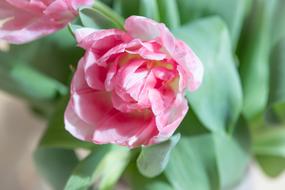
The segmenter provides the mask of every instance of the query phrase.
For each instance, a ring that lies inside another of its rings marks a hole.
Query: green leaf
[[[284,126],[285,124],[285,102],[278,102],[274,104],[273,103],[272,109],[274,112],[279,121],[279,123],[283,124]]]
[[[273,50],[272,49],[270,68],[270,93],[269,104],[279,103],[281,102],[285,102],[285,38],[283,38],[283,40],[279,42]]]
[[[285,128],[281,127],[274,127],[276,128],[264,129],[258,133],[255,133],[254,136],[254,140],[253,149],[256,154],[262,154],[276,156],[281,156],[285,158]]]
[[[170,182],[176,190],[183,190],[189,187],[196,190],[232,189],[244,176],[250,160],[250,153],[249,146],[250,144],[248,127],[244,120],[240,119],[238,123],[238,126],[234,132],[233,136],[223,134],[215,133],[194,134],[189,136],[183,136],[177,146],[173,149],[169,163],[165,171],[165,174]]]
[[[103,145],[99,147],[95,151],[91,152],[90,155],[78,164],[70,177],[67,182],[64,189],[67,190],[87,190],[95,181],[95,172],[97,167],[102,160],[109,151],[110,150],[110,146],[103,146]]]
[[[160,18],[160,21],[166,24],[169,28],[173,29],[179,27],[180,25],[179,10],[178,12],[177,4],[176,0],[156,0],[158,5]]]
[[[197,20],[199,18],[212,15],[217,15],[221,17],[226,23],[229,29],[230,35],[231,33],[232,46],[235,48],[237,44],[243,23],[245,18],[252,3],[252,0],[210,0],[212,1],[206,0],[177,0],[178,8],[180,13],[181,23],[186,25],[188,22]]]
[[[66,182],[74,167],[78,164],[78,160],[73,150],[68,150],[50,148],[40,148],[36,150],[34,154],[34,158],[37,168],[43,177],[45,177],[48,182],[50,183],[54,190],[61,190],[63,189]]]
[[[106,156],[100,164],[96,170],[95,175],[95,181],[98,181],[98,189],[101,190],[112,190],[123,173],[127,166],[129,162],[131,157],[131,153],[129,149],[124,147],[114,146],[112,146],[112,149]]]
[[[263,112],[266,107],[268,99],[269,89],[269,60],[271,44],[272,39],[271,36],[271,29],[275,20],[272,20],[276,5],[276,1],[256,0],[244,30],[243,35],[241,39],[241,43],[239,47],[238,52],[240,60],[240,73],[242,81],[243,90],[244,94],[244,101],[243,112],[247,119],[253,119],[257,116]]]
[[[28,65],[19,64],[15,66],[14,66],[12,70],[11,71],[11,77],[21,86],[21,90],[26,92],[24,93],[28,95],[28,96],[32,98],[43,99],[49,99],[55,97],[56,93],[58,92],[63,95],[67,94],[67,88],[63,85],[57,81],[46,76],[27,66]]]
[[[276,43],[272,51],[270,62],[270,91],[268,104],[268,108],[266,111],[265,120],[263,124],[253,132],[254,141],[253,148],[256,158],[261,167],[266,174],[272,177],[275,177],[281,174],[285,169],[285,127],[285,88],[284,89],[285,82],[284,73],[285,75],[285,69],[284,65],[285,61],[284,53],[285,49],[285,38]]]
[[[54,148],[65,148],[69,149],[80,148],[91,149],[95,147],[95,145],[88,142],[85,142],[78,140],[66,131],[64,127],[64,112],[68,101],[68,97],[63,97],[61,101],[58,104],[48,123],[48,126],[40,142],[39,146],[43,147]]]
[[[167,165],[172,150],[178,142],[180,138],[180,134],[178,134],[173,136],[168,140],[161,143],[157,144],[147,147],[142,147],[141,153],[140,154],[137,160],[137,166],[139,170],[144,176],[149,177],[153,177],[157,176],[162,173],[165,168]]]
[[[188,25],[186,25],[174,31],[174,34],[179,38],[185,41],[196,53],[203,63],[205,71],[203,82],[199,90],[193,93],[187,93],[187,97],[193,110],[204,126],[211,130],[223,133],[227,129],[232,129],[238,118],[242,108],[242,93],[240,81],[231,49],[231,45],[226,26],[224,24],[221,20],[215,17],[212,17],[203,19]]]
[[[271,35],[273,38],[272,42],[272,46],[275,46],[281,39],[285,37],[285,19],[284,21],[285,15],[285,1],[281,0],[276,0],[277,2],[275,5],[275,9],[273,19],[272,18],[273,24],[274,25],[271,29],[272,31],[272,35]]]
[[[180,141],[177,145],[172,151],[171,158],[165,171],[165,174],[175,190],[182,190],[189,189],[189,187],[194,190],[215,190],[219,189],[219,180],[218,169],[216,163],[214,144],[213,137],[209,134],[205,134],[207,135],[202,135],[184,138],[182,137]]]
[[[256,156],[256,158],[265,173],[270,176],[275,177],[281,174],[285,169],[285,128],[283,127],[277,127],[273,128],[270,128],[261,130],[258,132],[254,133],[253,144],[253,150]]]
[[[248,126],[244,119],[240,118],[237,126],[235,129],[234,136],[224,135],[218,134],[214,135],[214,140],[216,152],[216,156],[219,173],[220,177],[220,181],[221,189],[233,189],[234,185],[238,184],[245,174],[247,170],[250,160],[251,156],[250,147],[250,139],[249,135]]]
[[[283,157],[274,156],[266,155],[256,155],[256,159],[264,172],[269,176],[272,177],[276,178],[277,177],[283,173],[285,169],[285,158]]]
[[[142,175],[140,173],[137,169],[136,164],[137,163],[133,162],[129,164],[129,167],[128,167],[124,177],[127,181],[128,183],[131,187],[131,189],[138,190],[174,190],[174,188],[170,185],[165,177],[166,176],[161,175],[157,177],[153,178],[149,178],[145,177]]]
[[[126,18],[133,15],[137,15],[139,12],[139,10],[140,0],[115,0],[113,6],[113,8],[114,10],[125,18]]]
[[[140,15],[150,18],[157,21],[160,21],[160,17],[158,8],[158,4],[156,0],[141,0],[140,2],[139,11]]]
[[[95,1],[93,7],[89,8],[84,8],[80,9],[79,14],[82,24],[86,27],[100,28],[104,29],[109,28],[116,28],[123,29],[123,18],[107,6],[102,3],[98,2],[100,1]]]

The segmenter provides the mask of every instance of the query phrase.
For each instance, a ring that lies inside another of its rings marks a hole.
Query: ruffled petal
[[[65,129],[70,132],[73,136],[81,140],[90,141],[92,141],[92,137],[95,129],[94,126],[88,124],[78,117],[74,110],[72,101],[70,101],[65,111],[64,117]]]
[[[83,29],[77,29],[75,32],[76,37],[80,47],[85,48],[83,49],[88,49],[92,48],[92,50],[96,55],[97,53],[97,57],[101,57],[103,55],[109,50],[114,47],[122,43],[127,42],[131,39],[130,38],[126,33],[122,31],[117,29],[97,30],[92,31],[90,28],[84,29],[86,28],[81,28]]]
[[[155,40],[163,46],[167,53],[172,53],[175,49],[175,41],[176,41],[174,37],[165,25],[161,23],[158,23],[150,19],[144,17],[138,16],[131,16],[126,19],[125,24],[125,28],[127,32],[135,38],[138,38],[144,41]]]
[[[177,41],[176,47],[177,45],[177,47],[173,53],[172,57],[176,60],[179,65],[183,68],[188,77],[188,82],[187,84],[190,91],[194,91],[199,87],[203,80],[204,68],[200,60],[194,52],[182,41]]]
[[[156,123],[159,132],[160,133],[156,136],[154,141],[159,142],[168,139],[174,132],[180,124],[185,116],[188,110],[188,106],[187,101],[182,94],[177,94],[175,99],[171,105],[165,105],[161,100],[161,95],[160,97],[158,93],[150,95],[152,96],[151,102],[152,100],[152,110],[154,111]]]

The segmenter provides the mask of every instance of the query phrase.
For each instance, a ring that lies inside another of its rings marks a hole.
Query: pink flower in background
[[[186,88],[192,91],[197,89],[201,83],[203,75],[203,67],[199,59],[185,43],[176,39],[164,25],[143,17],[133,16],[127,19],[125,23],[125,32],[117,29],[97,30],[86,28],[76,30],[76,36],[79,46],[86,50],[84,57],[80,60],[71,85],[71,97],[65,113],[65,126],[70,133],[79,139],[99,144],[112,143],[130,147],[153,144],[167,139],[172,135],[183,119],[188,109],[187,101],[184,96]]]
[[[10,43],[19,44],[28,42],[36,39],[40,37],[45,36],[54,32],[62,28],[68,24],[77,14],[77,10],[79,6],[90,5],[92,4],[93,0],[0,0],[0,39],[4,40]]]

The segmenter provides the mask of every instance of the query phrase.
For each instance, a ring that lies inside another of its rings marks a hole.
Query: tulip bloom
[[[19,44],[28,42],[50,34],[62,28],[67,25],[70,21],[74,19],[77,14],[77,10],[79,6],[89,5],[92,4],[92,0],[0,0],[0,39],[7,41],[8,43]]]
[[[79,46],[86,50],[84,57],[80,60],[71,85],[71,97],[65,112],[65,128],[73,135],[79,139],[99,144],[111,143],[131,147],[135,147],[157,143],[167,139],[173,134],[187,113],[188,107],[187,101],[184,96],[186,90],[195,91],[201,83],[203,75],[203,67],[199,59],[195,54],[184,42],[177,39],[172,35],[165,25],[143,17],[131,16],[125,21],[125,31],[116,29],[98,30],[87,28],[78,29],[75,33]]]

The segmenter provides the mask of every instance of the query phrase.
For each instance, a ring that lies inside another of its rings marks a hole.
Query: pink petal
[[[87,123],[94,126],[100,125],[98,124],[111,112],[113,111],[113,108],[111,100],[110,93],[108,93],[103,91],[99,91],[89,90],[91,91],[87,91],[76,93],[74,93],[71,97],[74,103],[74,110],[78,116],[80,118]]]
[[[88,51],[85,52],[84,59],[84,70],[85,76],[84,76],[89,87],[90,87],[95,90],[103,90],[105,89],[105,85],[104,85],[106,78],[107,72],[107,68],[100,66],[97,64],[96,63],[97,61],[93,52],[88,50]]]
[[[82,40],[83,40],[93,33],[97,31],[96,29],[84,27],[82,28],[76,29],[74,33],[76,38],[76,40],[80,45]]]
[[[180,72],[182,78],[184,74],[185,77],[185,73],[187,75],[188,79],[187,85],[190,91],[195,91],[200,85],[202,83],[204,70],[203,66],[200,60],[196,55],[185,43],[181,41],[177,41],[175,50],[172,55],[172,57],[176,60],[179,65],[181,65]],[[183,73],[182,72],[183,69]]]
[[[130,41],[130,37],[124,32],[120,30],[116,29],[101,30],[97,30],[93,32],[88,28],[86,29],[82,28],[84,29],[79,29],[75,31],[75,34],[80,47],[87,49],[93,48],[93,52],[97,54],[98,58],[104,54],[110,49],[124,42]]]
[[[144,41],[155,40],[163,46],[168,53],[173,52],[175,49],[175,39],[174,37],[165,25],[161,23],[158,23],[150,19],[144,17],[138,16],[131,16],[126,19],[125,24],[125,28],[127,32],[135,38],[138,38]]]
[[[65,129],[70,132],[73,136],[81,140],[92,141],[92,136],[94,132],[95,128],[88,124],[78,117],[76,113],[75,113],[72,105],[72,101],[70,101],[65,111],[64,117]]]
[[[95,131],[93,138],[94,142],[102,144],[108,143],[112,143],[132,147],[145,144],[145,145],[149,144],[151,137],[157,134],[157,131],[154,124],[154,119],[150,113],[124,113],[117,111],[116,113],[114,110],[114,113],[104,120]]]
[[[71,84],[71,94],[78,92],[89,91],[90,89],[90,88],[86,82],[85,78],[84,77],[85,75],[84,70],[84,66],[85,62],[84,58],[81,58],[77,66],[77,69],[75,73],[74,74]]]
[[[175,101],[170,105],[164,105],[160,102],[158,100],[159,98],[156,94],[157,98],[152,99],[152,108],[155,112],[156,123],[159,133],[155,139],[157,139],[154,141],[161,141],[166,139],[170,137],[175,131],[182,121],[186,114],[188,110],[188,106],[187,101],[182,94],[177,94]],[[164,110],[162,111],[158,110],[160,109]]]

